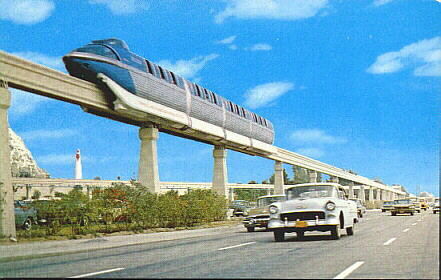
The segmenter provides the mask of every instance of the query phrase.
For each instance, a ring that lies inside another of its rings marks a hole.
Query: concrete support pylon
[[[369,193],[368,200],[369,202],[373,202],[374,200],[374,189],[371,185],[369,188]]]
[[[275,161],[274,170],[274,194],[284,194],[284,184],[283,167],[282,162],[278,161]]]
[[[365,192],[364,185],[360,185],[359,188],[359,193],[358,198],[364,203],[366,199],[365,196]]]
[[[160,193],[160,186],[158,166],[157,151],[158,128],[153,125],[147,127],[143,127],[139,129],[139,137],[141,141],[138,175],[138,180],[140,184],[149,188],[151,192],[156,193]]]
[[[316,171],[314,170],[308,170],[309,182],[312,183],[316,183],[317,181],[318,175]]]
[[[234,201],[234,190],[233,188],[229,188],[228,191],[229,195],[228,199],[230,200],[228,201]]]
[[[351,199],[355,198],[354,193],[354,182],[349,182],[348,189],[349,187],[349,199]]]
[[[339,183],[339,178],[336,176],[330,176],[330,181],[333,183]]]
[[[378,188],[377,189],[376,196],[375,200],[378,201],[382,200],[381,199],[381,194],[382,190]]]
[[[12,182],[11,173],[10,155],[9,138],[8,109],[10,106],[11,96],[6,83],[0,80],[0,237],[16,237],[14,203]]]
[[[226,152],[225,147],[221,146],[215,146],[213,150],[214,166],[213,173],[212,190],[219,194],[225,196],[228,200],[228,188],[227,190],[228,178],[226,158],[227,153]]]

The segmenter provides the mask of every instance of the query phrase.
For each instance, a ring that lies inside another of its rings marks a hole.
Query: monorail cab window
[[[190,91],[193,96],[197,96],[197,90],[195,86],[196,85],[191,82],[187,81],[187,84]]]
[[[73,51],[79,52],[88,53],[94,54],[113,59],[118,60],[118,58],[116,54],[113,50],[108,47],[107,47],[103,45],[92,44],[79,48]]]
[[[169,72],[165,69],[160,66],[157,67],[160,69],[161,76],[162,78],[163,79],[170,83],[173,83],[173,80]]]
[[[195,84],[197,92],[197,96],[199,96],[199,97],[204,99],[204,92],[202,88],[203,87],[198,86],[200,85]]]

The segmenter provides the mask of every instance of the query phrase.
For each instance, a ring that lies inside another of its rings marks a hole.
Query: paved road
[[[271,232],[258,231],[253,233],[247,233],[243,227],[209,236],[99,250],[87,253],[81,253],[11,262],[0,263],[0,277],[67,277],[78,276],[83,277],[126,278],[328,278],[405,278],[409,279],[428,278],[439,279],[439,215],[426,212],[412,216],[391,216],[385,213],[370,212],[357,225],[354,237],[343,234],[341,240],[330,240],[327,233],[314,232],[306,233],[304,240],[297,240],[295,234],[287,234],[285,242],[275,243]]]

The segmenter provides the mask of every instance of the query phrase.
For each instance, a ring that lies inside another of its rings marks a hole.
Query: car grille
[[[281,214],[281,220],[284,221],[285,219],[285,217],[288,221],[305,220],[315,220],[317,215],[318,217],[318,219],[325,219],[325,213],[320,211],[313,211],[309,212],[299,212],[287,213]]]

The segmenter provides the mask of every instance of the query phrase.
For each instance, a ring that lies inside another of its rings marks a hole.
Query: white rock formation
[[[27,148],[22,139],[9,127],[9,142],[11,154],[10,155],[12,176],[15,177],[45,178],[49,178],[50,176],[45,170],[39,167],[33,158],[31,152]]]

